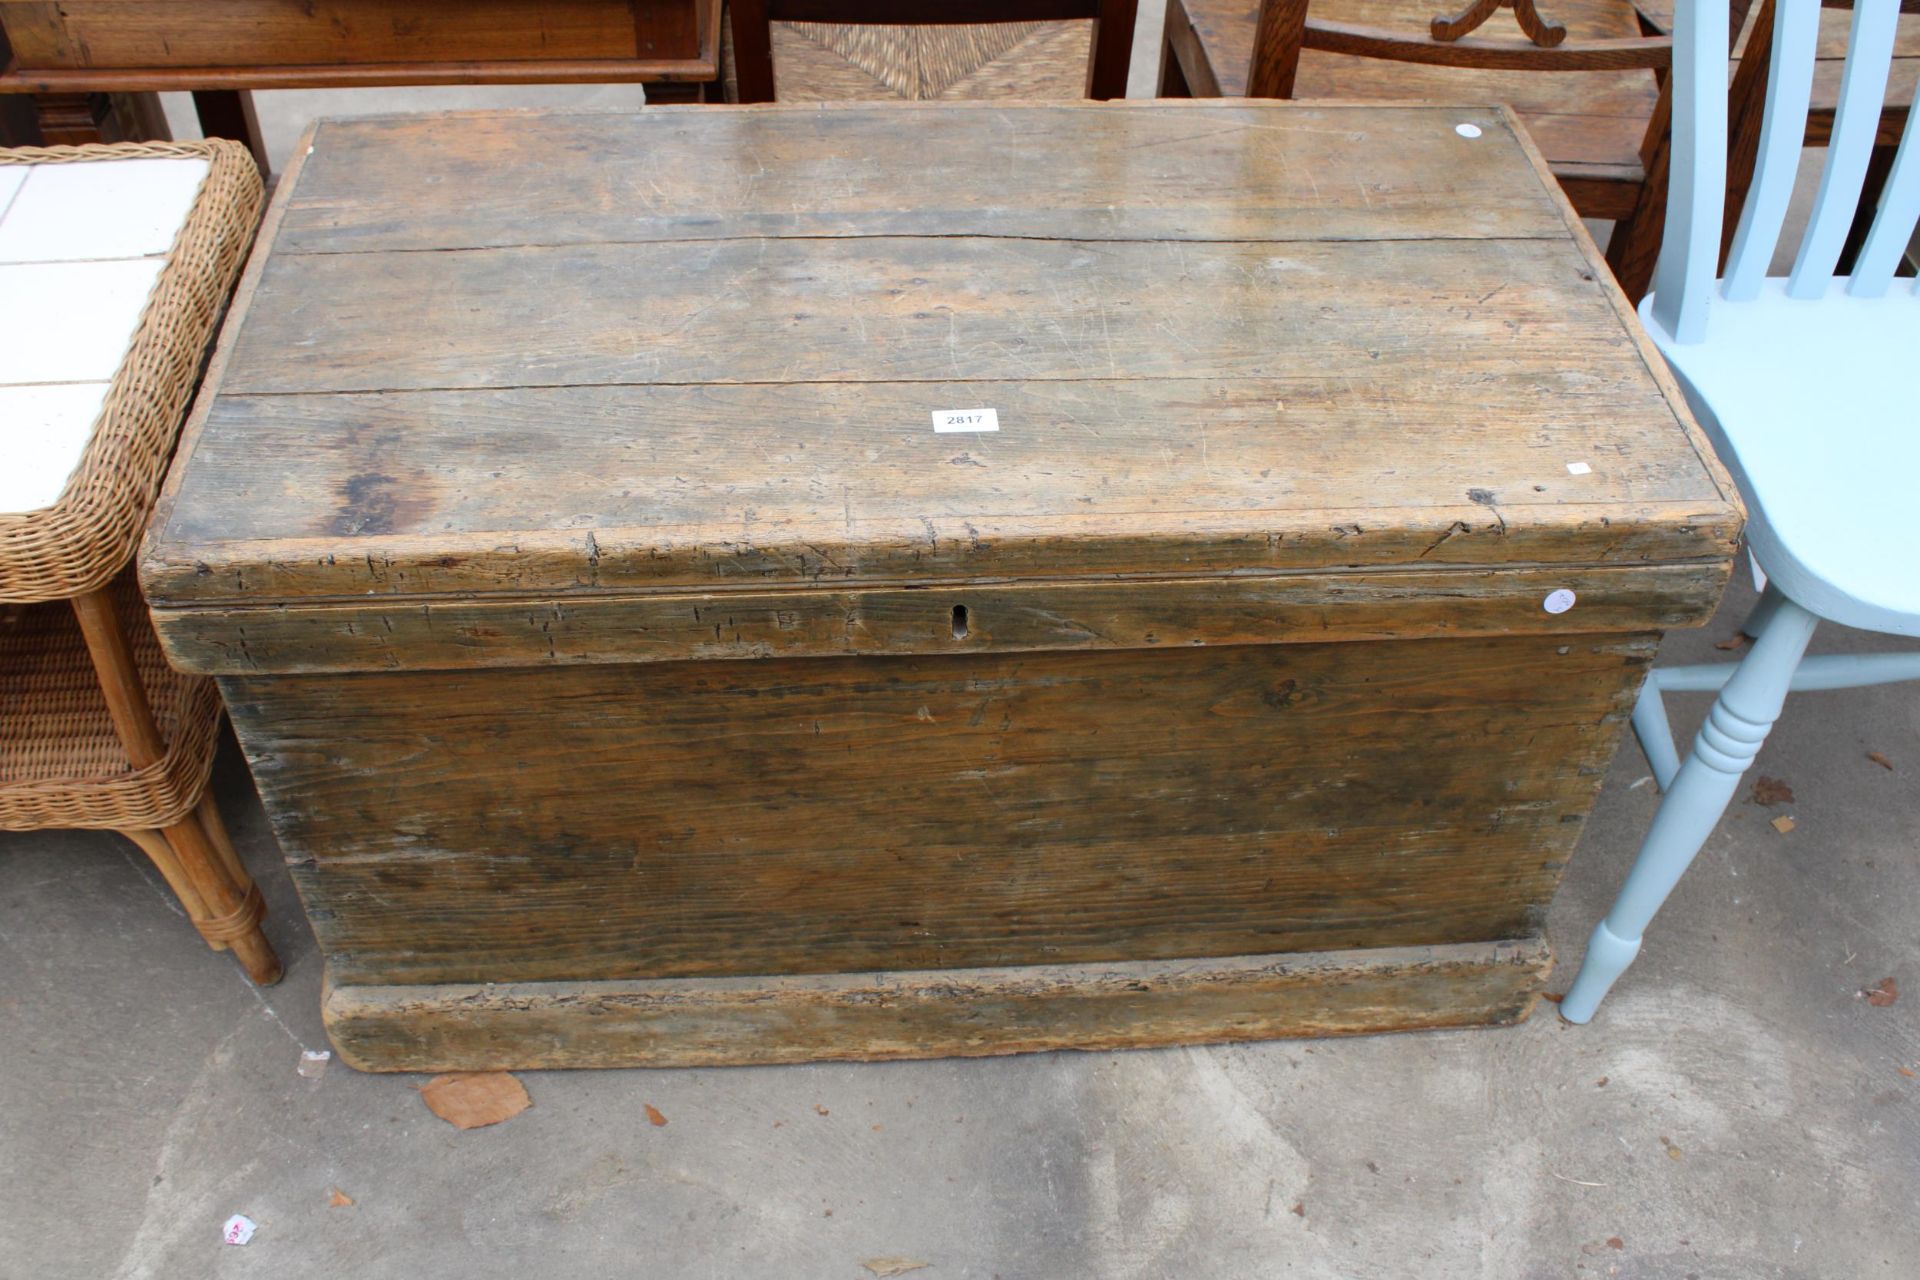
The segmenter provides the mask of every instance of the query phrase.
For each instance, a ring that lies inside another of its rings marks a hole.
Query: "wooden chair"
[[[1731,10],[1736,28],[1750,11],[1752,21],[1743,37],[1736,37],[1729,103],[1729,144],[1721,261],[1724,265],[1753,172],[1766,95],[1774,17],[1772,0],[1761,0],[1748,8],[1736,3]],[[1884,187],[1920,81],[1920,0],[1902,0],[1888,87],[1862,193],[1862,205],[1840,261],[1843,269],[1854,260]],[[1822,148],[1830,142],[1844,61],[1851,0],[1823,0],[1805,145]],[[1641,236],[1633,260],[1611,262],[1617,276],[1649,282],[1659,245],[1657,236]],[[1644,27],[1661,34],[1672,32],[1674,0],[1633,0]],[[1656,209],[1666,201],[1664,144],[1642,199]]]
[[[1616,221],[1608,261],[1652,258],[1641,246],[1658,241],[1658,201],[1646,199],[1647,175],[1657,167],[1665,126],[1659,76],[1670,60],[1671,39],[1648,33],[1629,0],[1547,0],[1544,20],[1530,0],[1518,0],[1514,34],[1466,33],[1495,15],[1503,0],[1482,0],[1456,19],[1432,16],[1445,0],[1289,0],[1168,0],[1160,85],[1163,96],[1233,96],[1506,102],[1516,107],[1574,208],[1584,217]]]
[[[1094,28],[1084,96],[1102,100],[1125,97],[1138,0],[958,0],[933,6],[908,0],[729,0],[730,27],[739,103],[775,101],[771,24],[775,21],[842,24],[921,25],[982,24],[1093,19]]]
[[[1749,508],[1748,542],[1769,583],[1746,629],[1757,638],[1741,663],[1654,670],[1635,708],[1634,725],[1665,796],[1621,894],[1592,935],[1583,965],[1560,1008],[1567,1020],[1584,1024],[1638,951],[1644,929],[1714,829],[1792,691],[1853,687],[1920,678],[1920,653],[1802,657],[1819,621],[1903,636],[1920,636],[1920,578],[1912,566],[1920,541],[1911,518],[1911,479],[1920,469],[1920,433],[1913,424],[1920,393],[1920,289],[1895,273],[1920,219],[1920,144],[1908,129],[1850,275],[1834,274],[1856,215],[1880,123],[1901,0],[1856,0],[1834,127],[1810,221],[1788,276],[1769,276],[1805,141],[1822,0],[1778,0],[1757,162],[1723,274],[1719,269],[1728,152],[1727,61],[1719,41],[1729,0],[1699,0],[1680,5],[1675,28],[1672,198],[1653,288],[1640,313],[1735,479]],[[1665,691],[1718,691],[1685,762],[1676,755],[1662,700]]]

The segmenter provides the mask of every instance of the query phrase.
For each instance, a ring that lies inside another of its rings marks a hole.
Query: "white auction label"
[[[1562,614],[1570,610],[1576,602],[1575,591],[1563,588],[1555,590],[1547,595],[1543,603],[1544,610],[1550,614]]]
[[[1592,470],[1591,466],[1585,462],[1571,462],[1566,464],[1566,469],[1570,475],[1578,476],[1591,474]]]
[[[933,411],[931,415],[934,429],[938,433],[995,432],[999,430],[997,412],[993,407],[961,410]]]

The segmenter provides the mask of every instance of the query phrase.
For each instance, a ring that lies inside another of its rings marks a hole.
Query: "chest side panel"
[[[924,969],[1424,945],[1518,937],[1535,928],[1587,812],[1653,640],[1645,636],[1580,636],[955,657],[662,664],[493,672],[225,679],[222,685],[336,982],[393,984]]]

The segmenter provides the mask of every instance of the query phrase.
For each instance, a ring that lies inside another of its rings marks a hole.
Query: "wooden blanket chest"
[[[321,122],[282,182],[142,558],[143,580],[170,658],[218,679],[324,955],[326,1022],[344,1060],[369,1070],[726,1063],[993,1053],[1496,1023],[1524,1017],[1550,964],[1541,923],[1661,630],[1704,621],[1724,585],[1741,513],[1658,361],[1524,137],[1501,109],[1215,102],[649,109],[644,115],[489,114]]]

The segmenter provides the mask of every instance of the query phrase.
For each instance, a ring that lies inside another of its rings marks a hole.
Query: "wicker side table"
[[[9,314],[0,320],[0,440],[10,461],[0,491],[0,636],[0,829],[95,828],[124,833],[153,860],[210,946],[234,952],[254,982],[277,981],[282,967],[263,933],[264,902],[236,855],[207,791],[222,707],[211,682],[169,669],[127,568],[169,461],[213,331],[256,230],[263,193],[259,173],[246,149],[235,142],[205,142],[0,150],[0,283]]]

